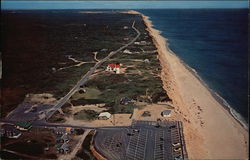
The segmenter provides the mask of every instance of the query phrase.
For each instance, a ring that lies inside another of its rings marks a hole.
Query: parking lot
[[[125,127],[122,129],[99,129],[95,137],[94,144],[97,151],[101,154],[108,159],[127,160],[170,160],[175,159],[177,160],[182,159],[186,159],[187,157],[182,131],[182,126],[181,122],[175,121],[166,121],[162,122],[150,121],[133,121],[131,127]]]

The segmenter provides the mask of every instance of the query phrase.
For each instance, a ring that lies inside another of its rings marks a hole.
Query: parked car
[[[171,144],[175,147],[176,146],[180,146],[180,143],[179,142]]]
[[[174,148],[174,152],[180,152],[181,150],[181,148],[179,146],[178,148]]]

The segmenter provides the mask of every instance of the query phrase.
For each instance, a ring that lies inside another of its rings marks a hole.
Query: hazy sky
[[[157,8],[248,8],[248,1],[5,1],[1,0],[1,9],[136,9]]]

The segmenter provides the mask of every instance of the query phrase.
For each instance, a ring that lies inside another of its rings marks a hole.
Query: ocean
[[[148,10],[137,10],[147,16],[149,16],[155,28],[161,31],[162,36],[168,39],[169,47],[183,62],[193,69],[206,84],[220,99],[228,108],[235,117],[246,124],[248,120],[248,10],[244,9],[156,9]]]

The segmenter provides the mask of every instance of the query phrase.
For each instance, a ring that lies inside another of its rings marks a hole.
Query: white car
[[[181,148],[179,146],[178,148],[174,148],[174,152],[180,152],[181,150]]]
[[[171,144],[175,147],[176,146],[180,146],[180,143],[179,142]]]

